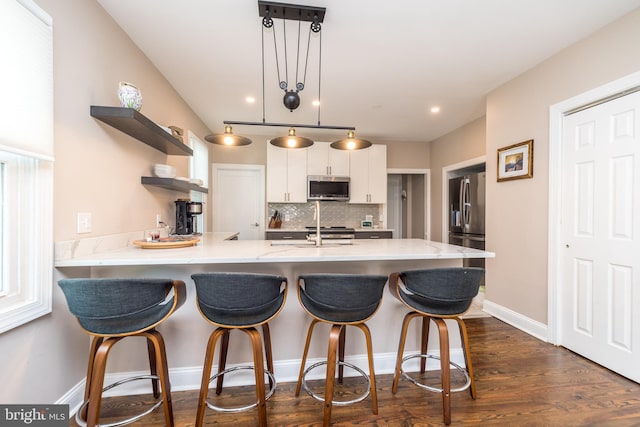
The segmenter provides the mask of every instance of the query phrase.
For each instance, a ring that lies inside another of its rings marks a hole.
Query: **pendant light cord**
[[[265,66],[264,43],[264,34],[265,28],[263,25],[261,35],[262,47],[261,51],[262,61],[262,122],[264,123],[266,122],[265,107]]]
[[[319,62],[318,83],[318,126],[320,126],[320,114],[321,106],[322,104],[320,99],[321,89],[321,74],[322,52],[322,32],[320,32],[319,39]]]

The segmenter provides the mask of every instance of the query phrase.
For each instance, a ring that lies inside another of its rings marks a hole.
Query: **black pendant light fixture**
[[[205,140],[212,143],[220,145],[233,146],[242,146],[251,144],[251,139],[243,136],[233,134],[232,127],[229,125],[225,125],[225,132],[222,134],[214,134],[205,136]]]
[[[326,8],[311,6],[280,3],[258,0],[258,8],[262,29],[262,122],[254,122],[225,120],[225,133],[220,135],[210,135],[204,138],[210,142],[225,145],[246,145],[251,143],[250,139],[232,134],[231,125],[246,126],[266,126],[285,127],[289,128],[288,135],[274,138],[269,141],[272,145],[285,148],[303,148],[313,145],[313,140],[296,135],[296,128],[328,129],[333,130],[348,130],[350,137],[354,142],[350,143],[349,139],[335,142],[331,146],[337,145],[333,148],[348,149],[354,149],[365,148],[371,145],[369,141],[354,139],[355,126],[337,126],[321,125],[320,118],[320,104],[318,104],[318,114],[317,125],[267,122],[265,111],[265,32],[271,32],[273,36],[278,86],[284,93],[282,100],[284,107],[293,112],[301,105],[300,92],[304,91],[306,80],[306,71],[309,56],[312,33],[318,35],[319,52],[318,65],[318,101],[320,103],[322,38],[321,27],[326,12]],[[287,45],[286,20],[299,22],[298,23],[295,87],[290,87],[287,59]],[[284,79],[280,74],[279,52],[274,18],[282,20],[282,27],[284,58]],[[301,22],[310,22],[309,27],[304,64],[301,76],[297,75],[300,68]],[[235,143],[229,144],[230,137],[234,138]]]
[[[347,138],[340,140],[332,142],[330,145],[332,148],[344,150],[357,150],[367,148],[373,144],[370,141],[362,139],[355,138],[355,130],[349,130]]]

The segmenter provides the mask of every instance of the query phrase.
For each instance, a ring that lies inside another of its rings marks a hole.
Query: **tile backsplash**
[[[328,201],[320,203],[321,226],[343,226],[355,228],[361,228],[360,221],[365,219],[365,215],[373,215],[373,226],[381,226],[380,219],[380,209],[381,205],[371,204],[352,204],[345,202]],[[268,203],[268,214],[270,218],[276,210],[280,213],[283,221],[282,228],[287,228],[298,229],[315,225],[314,214],[315,206],[315,202],[310,202],[306,203]]]

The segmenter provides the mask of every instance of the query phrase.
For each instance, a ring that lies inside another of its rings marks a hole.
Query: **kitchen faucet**
[[[314,240],[315,242],[315,246],[321,246],[322,244],[320,225],[320,201],[316,199],[315,204],[314,214],[314,218],[316,221],[316,236],[314,237],[307,236],[307,240]]]

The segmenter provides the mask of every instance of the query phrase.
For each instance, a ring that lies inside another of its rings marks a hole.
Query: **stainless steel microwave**
[[[313,175],[308,175],[307,192],[307,200],[314,200],[348,201],[350,197],[350,178],[348,177]]]

